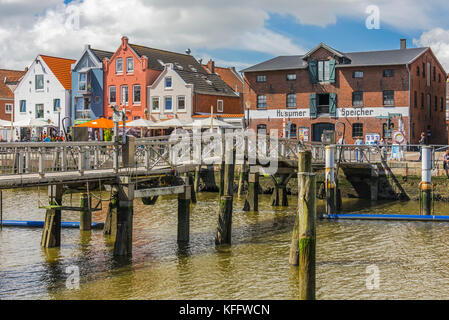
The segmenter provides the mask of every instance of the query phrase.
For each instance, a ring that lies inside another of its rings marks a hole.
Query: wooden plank
[[[181,185],[179,186],[161,187],[157,188],[145,189],[135,190],[134,193],[134,197],[136,198],[149,197],[165,195],[176,194],[183,193],[184,191],[185,185]]]

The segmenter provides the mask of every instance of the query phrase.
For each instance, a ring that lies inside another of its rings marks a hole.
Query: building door
[[[321,136],[324,130],[329,130],[334,131],[335,129],[335,125],[331,123],[318,123],[312,125],[312,141],[319,142],[321,142]]]

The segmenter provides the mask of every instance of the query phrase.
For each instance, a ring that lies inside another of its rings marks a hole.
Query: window
[[[172,103],[172,97],[165,97],[165,111],[167,111],[171,112],[173,108]]]
[[[85,73],[79,73],[79,91],[86,91],[87,87],[87,74]]]
[[[329,61],[318,61],[318,81],[320,82],[324,82],[329,81],[330,77],[330,65]]]
[[[287,108],[296,108],[296,94],[294,93],[290,94],[287,94]]]
[[[394,70],[392,69],[387,69],[383,70],[383,77],[394,77]]]
[[[414,91],[414,107],[417,108],[417,103],[418,105],[417,98],[417,91]]]
[[[394,106],[394,91],[392,90],[386,90],[388,91],[383,91],[383,105],[386,106]]]
[[[152,99],[151,110],[155,112],[159,112],[160,111],[159,102],[159,97],[153,97]]]
[[[217,112],[223,112],[223,100],[217,100]]]
[[[267,103],[266,96],[264,95],[258,95],[257,98],[257,108],[267,108]]]
[[[363,78],[364,76],[364,75],[363,71],[354,71],[353,74],[353,78]]]
[[[126,69],[127,73],[133,73],[134,69],[133,64],[133,58],[127,58],[126,62],[127,61]]]
[[[436,81],[436,68],[434,65],[433,70],[433,81]]]
[[[25,113],[26,111],[26,100],[20,100],[20,111],[21,113]]]
[[[257,134],[266,134],[267,130],[267,126],[264,124],[258,124],[257,127]]]
[[[296,138],[297,129],[297,125],[293,123],[291,123],[290,126],[289,137],[292,138]]]
[[[11,114],[12,112],[13,105],[11,104],[5,104],[5,113],[7,114]]]
[[[287,74],[287,81],[292,81],[296,80],[296,74]]]
[[[361,91],[354,91],[352,95],[352,102],[353,106],[363,106],[363,92]]]
[[[266,82],[266,75],[258,75],[256,79],[257,82]]]
[[[139,85],[134,85],[133,88],[133,104],[140,104],[141,102],[141,86]]]
[[[166,77],[165,80],[165,88],[172,88],[172,78],[170,77]]]
[[[109,89],[109,102],[110,104],[115,103],[116,103],[116,87],[114,86],[110,86]]]
[[[417,66],[416,71],[416,76],[419,76],[420,74],[420,70],[419,66]]]
[[[128,86],[121,86],[121,104],[126,106],[127,104],[128,106]]]
[[[123,62],[122,58],[118,58],[116,61],[116,73],[123,73]]]
[[[421,93],[421,109],[424,109],[424,93]]]
[[[353,123],[352,126],[352,137],[354,138],[359,137],[363,137],[363,124],[361,123]]]
[[[442,98],[440,98],[440,111],[443,112],[444,110],[444,99]]]
[[[425,63],[422,63],[422,75],[424,79],[426,76],[425,67]]]
[[[60,99],[54,99],[53,107],[53,111],[56,112],[60,111]]]
[[[35,75],[35,89],[38,90],[43,90],[44,88],[44,76],[42,75]]]
[[[178,96],[177,99],[177,111],[185,111],[186,106],[185,105],[185,96]]]
[[[318,100],[317,109],[317,113],[320,114],[329,114],[330,99],[330,95],[328,94],[318,94],[317,96]]]
[[[436,95],[434,98],[434,111],[438,111],[438,98]]]
[[[134,115],[133,120],[137,120],[141,118],[140,116],[135,116]]]
[[[42,104],[37,104],[35,105],[35,109],[36,115],[35,113],[35,118],[43,118],[44,116],[44,105]]]
[[[438,77],[438,82],[441,83],[441,75],[439,72]]]

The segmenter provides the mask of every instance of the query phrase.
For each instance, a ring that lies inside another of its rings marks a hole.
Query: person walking
[[[443,168],[445,171],[448,178],[449,178],[449,149],[447,149],[444,155],[443,160]]]
[[[419,160],[417,161],[421,161],[422,157],[422,146],[427,144],[427,140],[426,136],[424,132],[422,132],[421,135],[419,142],[420,146],[419,149],[420,154],[419,156]]]
[[[357,147],[356,150],[356,162],[359,162],[359,156],[360,158],[360,162],[363,162],[363,154],[361,149]],[[363,141],[360,137],[356,140],[355,145],[363,145]]]

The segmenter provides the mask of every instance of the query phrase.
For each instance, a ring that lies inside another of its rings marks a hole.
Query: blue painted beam
[[[6,227],[23,227],[38,228],[42,228],[44,225],[44,221],[34,221],[12,220],[2,220],[2,225]],[[61,222],[61,227],[64,228],[79,228],[80,224],[79,222]],[[92,223],[92,228],[95,229],[102,229],[104,225],[104,223]]]
[[[321,215],[320,218],[323,219],[337,220],[341,219],[352,220],[386,220],[407,221],[444,221],[449,222],[449,216],[429,215],[409,215],[379,214],[332,214],[330,215]]]

